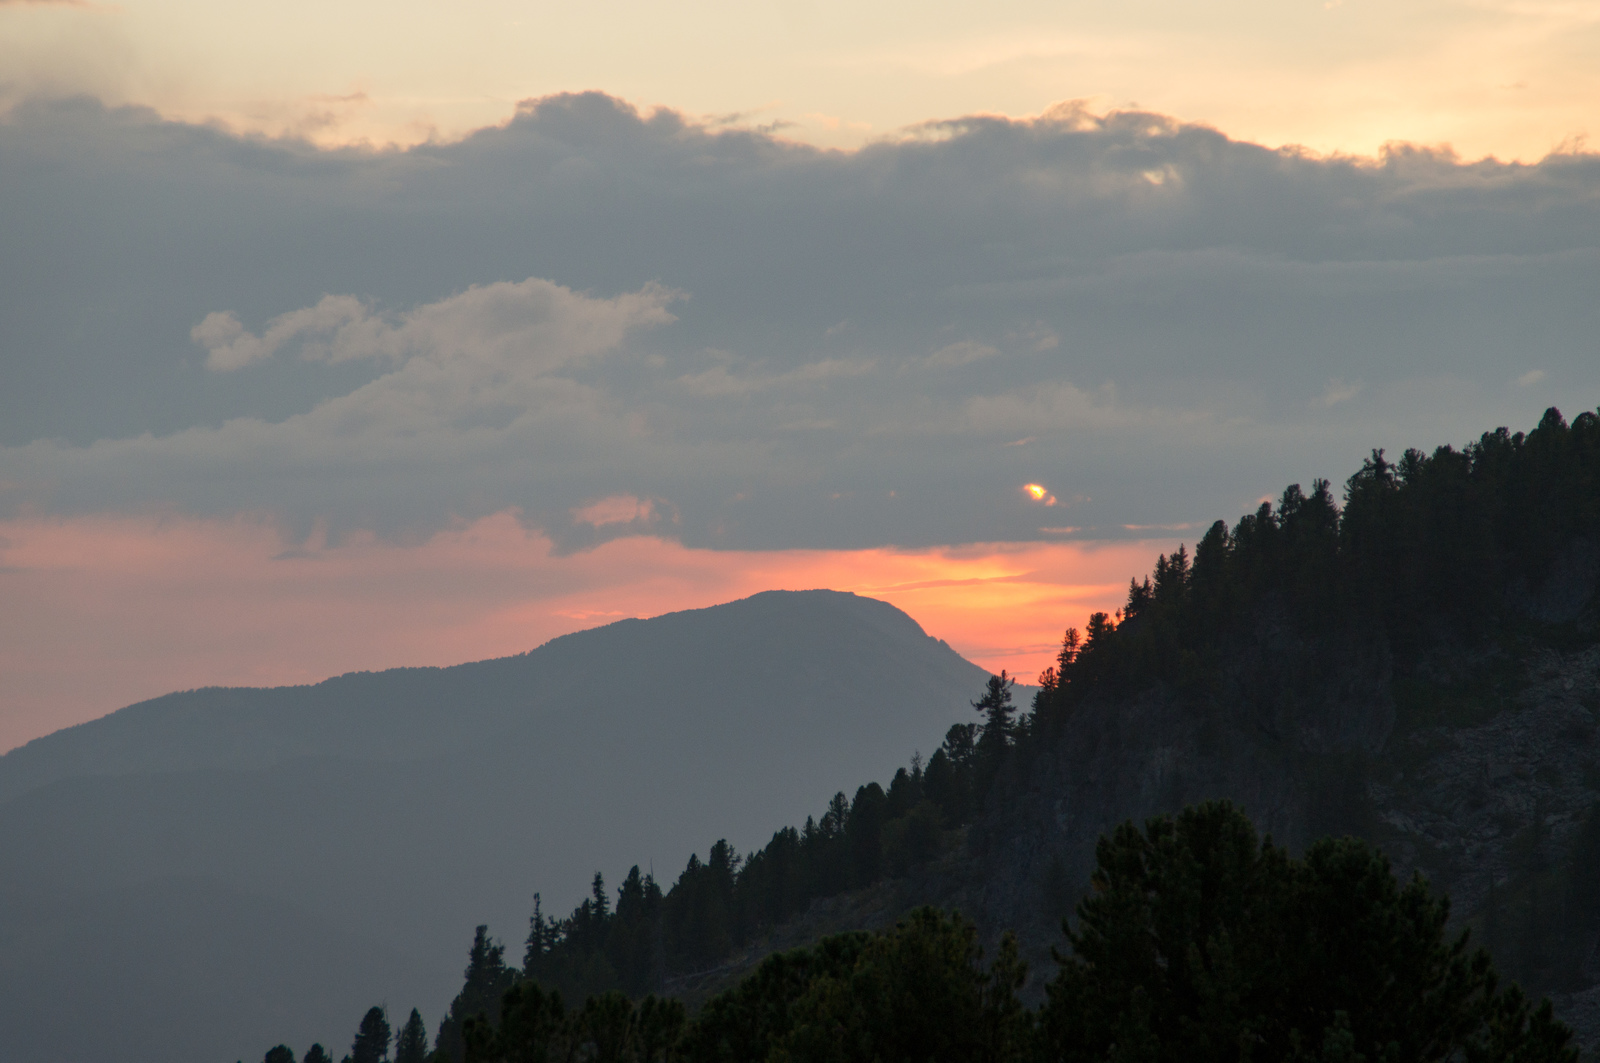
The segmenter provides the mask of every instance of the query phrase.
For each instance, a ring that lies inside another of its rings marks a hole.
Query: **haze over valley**
[[[20,1053],[36,1058],[214,1059],[243,1053],[266,1040],[329,1041],[373,1000],[388,999],[440,1013],[458,986],[460,957],[478,922],[515,941],[524,936],[536,889],[557,912],[578,902],[598,869],[617,883],[635,861],[670,879],[690,855],[724,836],[743,851],[762,845],[776,828],[820,812],[835,791],[880,776],[937,747],[950,723],[965,718],[987,675],[885,603],[819,591],[767,594],[713,608],[615,624],[556,640],[526,655],[449,668],[348,675],[313,686],[271,690],[209,689],[171,695],[47,737],[0,757],[0,841],[7,941],[0,1008]],[[77,1019],[82,956],[94,954],[102,1011]]]

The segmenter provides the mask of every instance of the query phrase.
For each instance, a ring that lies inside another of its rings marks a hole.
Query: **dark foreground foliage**
[[[825,939],[812,948],[771,956],[738,987],[706,1003],[678,1046],[678,1059],[725,1063],[747,1060],[822,1061],[966,1060],[975,1063],[1025,1058],[1031,1050],[1033,1019],[1014,996],[1026,976],[1013,938],[1004,938],[995,964],[984,970],[975,928],[958,916],[923,907],[890,932],[873,935],[858,932]]]
[[[1501,984],[1486,953],[1444,933],[1449,905],[1419,878],[1401,884],[1379,851],[1358,839],[1323,839],[1298,860],[1257,833],[1242,811],[1215,801],[1138,827],[1130,822],[1099,842],[1093,892],[1079,904],[1042,1007],[1028,1010],[1018,999],[1028,975],[1011,934],[1001,938],[994,961],[985,965],[975,928],[959,916],[923,907],[887,933],[845,933],[767,959],[736,987],[708,1001],[692,1019],[676,1001],[647,997],[639,1005],[615,990],[590,998],[579,1009],[567,1010],[558,992],[521,979],[500,996],[494,1020],[487,1010],[463,1018],[460,1056],[440,1049],[433,1058],[461,1063],[1150,1063],[1204,1063],[1247,1060],[1397,1063],[1577,1063],[1570,1032],[1553,1017],[1548,1001],[1533,1005],[1516,986]],[[373,1059],[371,1033],[386,1023],[375,1008],[363,1021],[350,1060]]]
[[[1130,823],[1100,841],[1092,894],[1081,903],[1043,1012],[1043,1058],[1062,1061],[1143,1060],[1194,1063],[1239,1059],[1400,1061],[1577,1060],[1569,1031],[1554,1019],[1548,1001],[1534,1008],[1517,987],[1500,985],[1486,951],[1469,949],[1467,934],[1446,938],[1447,900],[1432,895],[1419,877],[1400,885],[1383,855],[1365,842],[1348,838],[1317,841],[1300,860],[1258,836],[1248,820],[1230,804],[1215,802],[1149,822],[1142,831]]]

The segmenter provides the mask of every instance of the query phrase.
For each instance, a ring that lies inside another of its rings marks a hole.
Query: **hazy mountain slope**
[[[558,639],[525,656],[445,669],[409,669],[273,691],[198,691],[148,702],[31,744],[0,759],[1,908],[25,911],[30,899],[63,885],[104,897],[128,897],[172,876],[203,877],[223,890],[222,906],[246,897],[281,904],[401,955],[430,982],[416,991],[398,983],[387,998],[396,1009],[420,1005],[432,1024],[454,991],[473,925],[483,921],[518,948],[535,888],[557,912],[576,900],[596,868],[614,882],[635,861],[649,862],[669,885],[690,853],[725,835],[742,849],[765,842],[773,830],[817,812],[833,791],[887,776],[915,750],[932,751],[951,721],[965,719],[986,675],[889,605],[855,596],[821,591],[765,594],[714,608],[619,624]],[[155,1018],[103,1031],[122,1059],[175,1059]],[[312,1014],[313,980],[279,979],[261,1005]],[[242,1036],[252,1025],[223,1007],[194,1014],[206,1037]],[[231,945],[245,967],[253,950],[277,957],[278,938],[260,919],[261,941]],[[96,991],[118,995],[138,971],[106,971]],[[348,1039],[359,1011],[317,1038]],[[32,960],[27,938],[10,961],[25,971]],[[126,917],[138,926],[147,917],[132,905]],[[199,990],[174,983],[175,998]],[[253,1040],[232,1052],[261,1051]]]
[[[474,747],[499,730],[527,725],[568,698],[617,705],[624,695],[647,695],[656,685],[669,700],[747,683],[752,689],[820,680],[843,694],[853,680],[873,683],[872,696],[890,695],[902,701],[983,678],[977,669],[889,604],[830,591],[771,592],[708,609],[684,611],[648,620],[627,620],[553,640],[528,654],[446,668],[408,668],[343,675],[312,686],[264,689],[210,688],[167,695],[49,735],[0,756],[0,801],[59,778],[212,767],[258,768],[300,755],[399,760]],[[890,694],[886,682],[907,652],[918,655],[918,672],[894,677],[916,688],[907,699]],[[792,660],[770,658],[788,643],[796,653]],[[761,696],[783,700],[782,686]]]
[[[348,1048],[350,1018],[376,1001],[416,998],[452,964],[436,963],[433,971],[377,943],[283,903],[253,896],[208,879],[179,875],[105,892],[53,891],[9,896],[0,916],[0,1020],[7,1032],[6,1059],[96,1063],[106,1060],[258,1060],[266,1047],[288,1039],[301,1053],[313,1040],[332,1038],[335,1058]]]

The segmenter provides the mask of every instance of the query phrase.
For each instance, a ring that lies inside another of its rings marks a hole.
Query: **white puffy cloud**
[[[471,287],[463,293],[408,311],[390,323],[351,295],[326,295],[316,305],[276,316],[258,337],[245,331],[232,311],[211,312],[191,330],[191,340],[207,350],[206,368],[228,372],[273,355],[298,342],[303,360],[334,363],[375,357],[397,362],[413,356],[497,366],[512,373],[536,373],[616,346],[627,332],[642,322],[663,323],[674,319],[664,308],[674,294],[659,285],[648,285],[638,293],[609,301],[584,299],[551,282],[532,278],[519,283],[503,282]]]
[[[552,427],[572,433],[616,418],[597,390],[559,373],[617,348],[630,333],[673,320],[666,307],[673,295],[658,285],[608,299],[587,297],[541,279],[487,285],[407,311],[393,325],[368,317],[343,327],[313,355],[330,361],[381,356],[397,363],[394,368],[350,393],[327,400],[304,414],[249,430],[307,450],[307,460],[350,460],[388,466],[400,455],[427,464],[473,453],[477,462],[513,460],[525,456],[503,450],[524,434]]]
[[[285,346],[300,341],[305,342],[304,356],[308,360],[337,361],[353,357],[369,357],[383,352],[381,343],[385,329],[355,297],[328,295],[312,307],[296,310],[274,318],[260,336],[247,333],[232,311],[212,311],[190,331],[190,339],[207,350],[206,367],[214,371],[232,371],[275,354]]]

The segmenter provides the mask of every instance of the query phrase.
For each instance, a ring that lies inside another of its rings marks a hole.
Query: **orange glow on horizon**
[[[706,551],[646,535],[617,539],[586,552],[564,556],[507,512],[439,533],[420,545],[402,546],[361,535],[338,545],[287,543],[263,521],[128,517],[28,518],[0,522],[0,593],[10,605],[0,618],[0,751],[148,697],[203,685],[273,685],[312,682],[348,671],[456,663],[523,652],[557,636],[621,619],[712,605],[769,589],[833,588],[884,600],[899,607],[971,660],[995,671],[1005,668],[1029,683],[1053,659],[1064,627],[1121,604],[1129,576],[1147,571],[1155,554],[1175,546],[1165,540],[961,545],[913,549]]]

